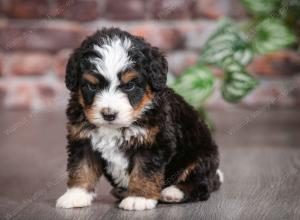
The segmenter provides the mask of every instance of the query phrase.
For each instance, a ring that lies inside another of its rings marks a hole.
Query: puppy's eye
[[[88,90],[92,92],[94,92],[98,89],[97,88],[95,85],[91,84],[86,84]]]
[[[133,91],[134,90],[136,85],[135,84],[134,82],[130,82],[128,83],[123,86],[123,90],[129,92],[129,91]]]

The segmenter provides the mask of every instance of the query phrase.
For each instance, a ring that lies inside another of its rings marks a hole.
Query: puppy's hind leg
[[[165,202],[172,203],[192,202],[193,201],[203,201],[207,200],[210,196],[210,192],[208,188],[208,185],[206,181],[202,180],[202,181],[191,183],[192,182],[177,183],[179,184],[169,186],[163,189],[161,193],[161,200]]]
[[[210,193],[214,191],[219,189],[222,180],[222,176],[220,171],[212,172],[208,175],[203,175],[200,170],[199,166],[193,166],[194,169],[188,168],[180,175],[176,184],[169,186],[165,188],[161,191],[161,200],[165,202],[174,203],[185,202],[200,201],[204,201],[210,198]]]

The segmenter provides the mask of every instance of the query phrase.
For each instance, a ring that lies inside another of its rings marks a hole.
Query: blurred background
[[[299,219],[300,213],[299,187],[300,155],[300,119],[299,115],[300,101],[300,0],[108,0],[0,0],[0,206],[0,219],[155,219],[159,218],[170,219]],[[115,208],[114,200],[109,194],[109,186],[105,180],[101,179],[97,200],[91,208],[72,210],[59,210],[54,207],[55,201],[66,189],[66,126],[65,110],[69,94],[64,84],[65,68],[70,53],[90,34],[104,27],[117,27],[144,38],[165,52],[169,65],[169,84],[202,114],[211,128],[215,128],[214,135],[220,148],[221,168],[225,173],[225,182],[221,188],[208,202],[176,205],[161,205],[158,209],[141,213],[129,212],[125,213]]]
[[[36,0],[25,1],[19,0],[0,0],[0,104],[2,109],[15,109],[48,110],[64,107],[67,93],[63,82],[66,62],[71,51],[78,46],[85,37],[104,27],[119,27],[133,34],[142,36],[154,45],[165,51],[169,64],[170,74],[177,76],[183,73],[185,69],[197,63],[203,47],[211,34],[216,30],[220,19],[226,17],[232,18],[236,22],[246,21],[258,16],[250,11],[245,5],[246,0],[153,0],[149,1],[139,0]],[[278,47],[279,49],[263,55],[259,54],[247,65],[247,71],[259,80],[259,85],[252,93],[240,102],[240,106],[251,108],[261,106],[277,98],[294,83],[298,82],[300,67],[300,56],[296,49]],[[298,84],[293,89],[272,104],[273,107],[288,108],[299,108],[300,93]],[[215,89],[214,94],[204,103],[211,108],[235,108],[223,100],[218,89]],[[291,8],[295,8],[297,1],[289,0],[288,15]],[[214,70],[214,74],[220,77],[222,71]],[[294,30],[299,29],[299,19],[294,26]],[[272,17],[271,12],[267,11],[267,15]],[[259,10],[264,6],[258,5]],[[280,16],[274,14],[275,19]],[[283,38],[278,33],[278,38]]]

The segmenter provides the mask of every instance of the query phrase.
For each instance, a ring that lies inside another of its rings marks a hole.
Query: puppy
[[[212,192],[219,188],[223,177],[218,169],[219,163],[218,150],[207,127],[199,118],[197,112],[172,90],[166,86],[168,65],[164,56],[157,48],[152,46],[141,38],[115,28],[101,30],[89,37],[74,52],[67,63],[65,83],[70,92],[70,99],[67,109],[68,149],[68,189],[57,201],[57,207],[68,208],[89,206],[95,197],[95,185],[102,174],[107,178],[113,187],[112,194],[121,200],[119,207],[128,210],[142,210],[155,208],[158,201],[176,203],[207,200]]]

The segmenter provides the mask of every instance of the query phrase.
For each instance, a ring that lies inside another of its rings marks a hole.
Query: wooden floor
[[[225,182],[219,191],[213,194],[209,201],[188,204],[174,205],[159,205],[155,210],[136,212],[119,210],[109,194],[109,186],[105,180],[101,179],[98,189],[97,199],[91,207],[85,208],[68,210],[55,208],[55,201],[65,190],[66,175],[65,170],[66,165],[65,138],[65,118],[63,113],[40,113],[32,114],[24,112],[0,112],[0,136],[0,219],[18,219],[23,220],[44,219],[81,219],[85,220],[92,219],[162,219],[231,219],[255,219],[259,220],[264,219],[300,219],[300,122],[299,111],[249,111],[233,110],[229,112],[213,112],[212,116],[217,125],[216,140],[220,147],[221,157],[221,167],[225,174]]]

